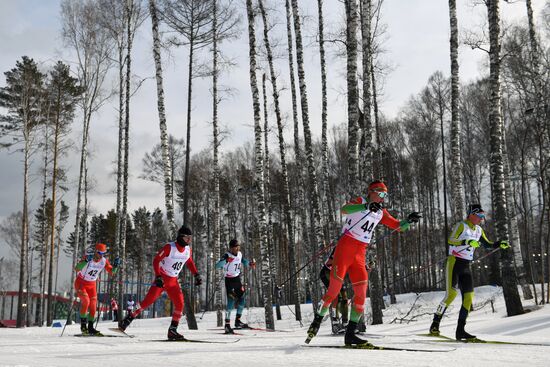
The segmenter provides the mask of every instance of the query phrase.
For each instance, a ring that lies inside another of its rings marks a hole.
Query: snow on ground
[[[128,330],[136,338],[79,338],[72,335],[79,333],[79,325],[68,326],[63,337],[59,337],[61,328],[0,329],[0,367],[13,366],[92,366],[96,367],[183,366],[286,366],[393,366],[511,366],[526,365],[530,367],[549,366],[550,338],[550,306],[536,309],[531,301],[524,301],[524,306],[535,309],[525,315],[507,318],[501,288],[485,286],[476,288],[475,311],[471,313],[466,329],[482,338],[493,340],[542,343],[549,346],[472,344],[435,342],[415,334],[427,332],[431,319],[431,314],[443,296],[443,292],[399,295],[396,303],[386,308],[384,325],[368,326],[366,337],[375,345],[423,349],[454,350],[442,353],[352,350],[304,347],[305,332],[313,316],[311,304],[302,306],[304,320],[302,328],[294,319],[290,307],[282,306],[283,320],[276,321],[276,328],[286,332],[272,332],[241,330],[239,336],[223,335],[221,330],[207,330],[215,327],[215,313],[206,313],[203,320],[198,319],[200,330],[190,331],[180,325],[180,332],[190,339],[229,341],[239,338],[239,342],[227,344],[169,343],[159,342],[166,337],[170,318],[135,320]],[[311,345],[343,345],[343,336],[330,336],[330,322],[326,321]],[[453,336],[460,304],[458,298],[440,325],[443,335]],[[262,327],[263,308],[245,310],[243,319],[254,326]],[[115,324],[111,322],[100,322],[98,328],[106,334],[114,334],[107,329]],[[408,318],[419,316],[409,323],[389,323],[395,319]],[[489,300],[493,300],[494,314]],[[414,310],[406,316],[414,303]]]

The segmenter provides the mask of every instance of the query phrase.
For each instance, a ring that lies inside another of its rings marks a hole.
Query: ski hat
[[[178,230],[177,237],[184,236],[192,235],[192,232],[190,228],[185,225],[181,225],[183,226]]]
[[[388,190],[386,185],[381,181],[379,181],[377,180],[370,183],[368,187],[368,191],[380,191],[387,192]]]
[[[232,248],[239,246],[240,246],[240,245],[237,239],[232,239],[229,243],[229,247]]]
[[[104,253],[107,252],[107,246],[105,244],[101,243],[98,243],[95,245],[95,249],[96,251]]]
[[[468,215],[480,213],[485,213],[480,204],[471,204],[468,206],[467,213]]]

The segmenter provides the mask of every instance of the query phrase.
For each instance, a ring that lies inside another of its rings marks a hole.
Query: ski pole
[[[80,292],[80,286],[76,291],[76,295],[72,303],[70,308],[69,308],[66,322],[62,330],[62,332],[60,335],[60,337],[62,337],[64,333],[66,327],[70,320],[71,316],[71,314],[77,302],[78,294],[79,290]]]
[[[205,309],[202,314],[200,318],[200,320],[202,320],[204,316],[204,315],[208,309],[208,307],[210,303],[213,299],[216,293],[219,289],[223,280],[224,280],[224,277],[222,277],[220,281],[217,285],[209,299],[207,300]]]
[[[288,278],[277,286],[280,288],[284,287],[284,285],[294,278],[297,275],[305,268],[308,266],[323,253],[337,245],[338,241],[346,234],[371,213],[370,209],[363,217],[356,222],[349,228],[343,232],[333,241],[328,244],[320,250],[315,253],[302,267],[295,272]]]
[[[388,287],[396,283],[397,281],[405,279],[411,276],[429,269],[437,264],[447,260],[448,256],[446,257],[441,259],[435,262],[429,264],[423,268],[418,269],[418,270],[406,275],[398,277],[392,281],[393,282],[387,284]],[[500,250],[500,247],[497,247],[486,254],[477,259],[476,261],[479,261],[493,254],[499,250]],[[471,247],[467,247],[457,252],[458,253],[459,253]]]

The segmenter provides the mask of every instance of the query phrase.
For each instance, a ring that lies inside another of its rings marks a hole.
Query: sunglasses
[[[483,213],[474,213],[475,215],[481,219],[485,219],[485,214]]]
[[[374,191],[379,197],[383,199],[386,198],[389,194],[387,192],[383,191]]]
[[[96,252],[100,255],[104,255],[106,252],[107,251],[103,252],[102,251],[98,251]]]

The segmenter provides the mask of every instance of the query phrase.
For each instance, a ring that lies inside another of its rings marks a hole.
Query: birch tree
[[[112,64],[112,56],[113,46],[108,33],[101,25],[99,11],[95,3],[88,0],[63,0],[61,4],[62,34],[65,43],[74,53],[77,60],[77,76],[79,84],[83,89],[82,96],[79,104],[81,109],[83,122],[82,129],[82,139],[80,151],[79,177],[78,181],[74,240],[75,246],[72,261],[72,269],[75,265],[80,251],[79,243],[86,243],[86,232],[82,233],[83,237],[82,241],[79,223],[81,223],[83,195],[85,202],[87,193],[84,189],[86,178],[88,153],[89,131],[93,114],[97,112],[111,96],[104,91],[104,83]],[[71,286],[70,293],[71,301],[74,296],[74,290]],[[71,284],[73,284],[75,272],[71,272]],[[84,222],[88,221],[84,216]]]
[[[458,32],[456,8],[456,0],[449,0],[450,36],[451,85],[451,128],[450,132],[451,152],[451,170],[450,174],[451,186],[451,199],[454,205],[452,207],[452,222],[458,222],[464,215],[464,187],[462,177],[463,171],[461,157],[461,126],[459,112],[459,74],[458,51]]]
[[[259,94],[256,73],[257,66],[256,61],[256,51],[255,20],[252,0],[246,0],[248,25],[250,77],[254,117],[255,145],[255,167],[254,186],[256,190],[256,202],[261,258],[261,281],[266,328],[271,330],[275,330],[272,305],[272,285],[271,281],[269,252],[267,246],[266,210],[265,205],[264,178],[264,156],[262,146],[262,130],[261,123]]]
[[[311,233],[311,254],[315,253],[318,249],[323,247],[322,228],[320,213],[321,214],[319,202],[319,193],[316,175],[311,133],[309,122],[309,111],[307,95],[307,90],[304,65],[303,46],[300,18],[297,0],[291,0],[295,37],[298,76],[304,138],[304,148],[306,156],[307,169],[309,201],[311,205],[310,217]],[[314,260],[315,274],[318,268],[317,261]],[[318,285],[314,289],[316,295],[318,292]],[[312,271],[313,276],[313,267],[311,267]]]
[[[507,216],[507,200],[505,186],[503,147],[503,139],[504,127],[501,112],[500,55],[500,21],[499,0],[487,0],[490,47],[489,55],[490,61],[490,74],[489,78],[490,88],[490,108],[489,112],[490,126],[490,161],[492,198],[496,231],[498,239],[507,239],[509,235]],[[524,313],[517,287],[517,279],[513,261],[513,251],[501,251],[503,290],[508,316]]]

